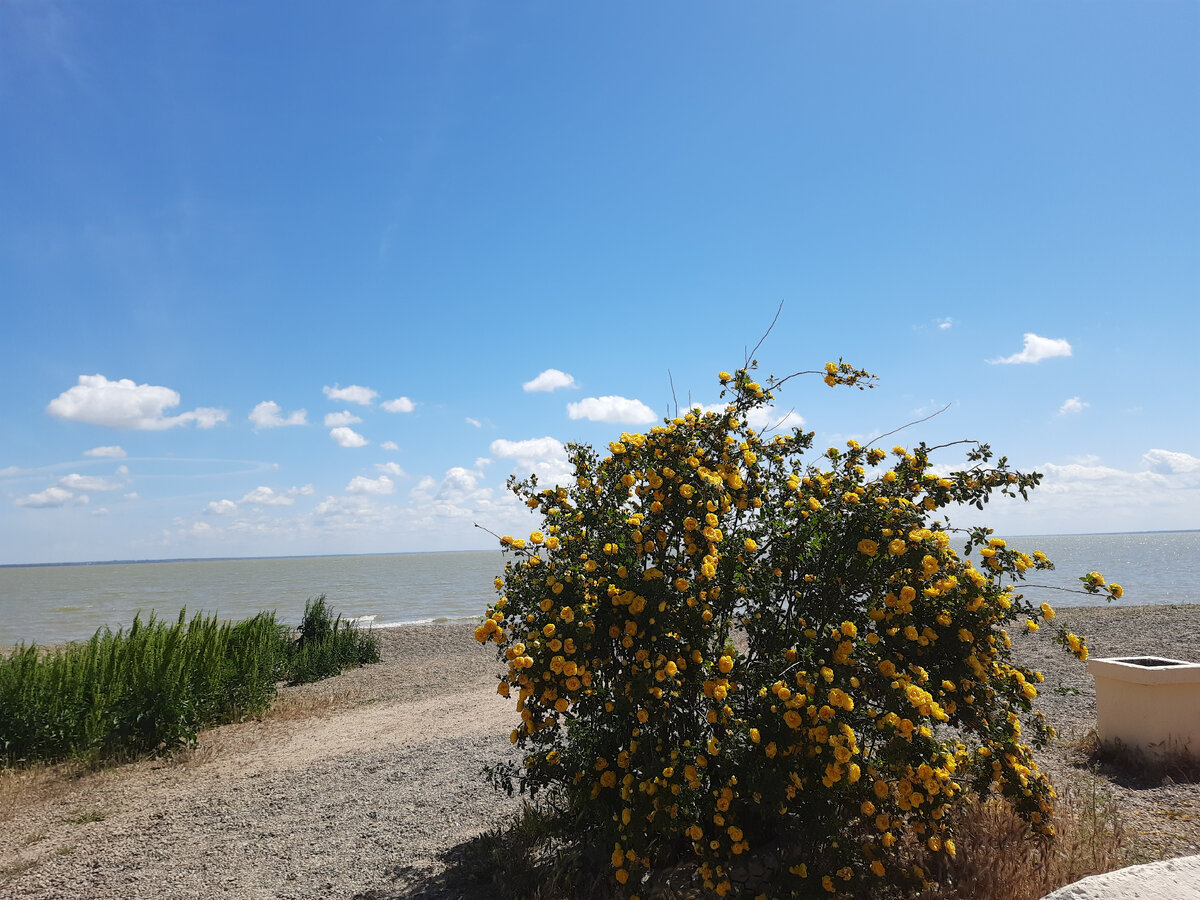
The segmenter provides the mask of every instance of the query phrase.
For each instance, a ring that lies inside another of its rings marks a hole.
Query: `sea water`
[[[496,595],[492,580],[503,571],[504,557],[497,551],[476,552],[174,561],[72,565],[0,567],[0,647],[31,641],[46,643],[89,638],[97,628],[127,626],[137,612],[174,620],[181,608],[236,620],[274,609],[280,622],[298,623],[307,600],[323,594],[336,613],[379,627],[403,623],[477,620]],[[1030,552],[1041,549],[1056,565],[1055,571],[1028,572],[1026,596],[1061,606],[1103,602],[1093,595],[1069,593],[1055,588],[1080,588],[1078,577],[1094,569],[1126,589],[1122,605],[1200,603],[1200,532],[1149,533],[1024,537],[1007,538],[1011,547]]]

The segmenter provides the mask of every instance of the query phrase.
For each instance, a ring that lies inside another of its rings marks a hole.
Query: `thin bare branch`
[[[784,301],[781,300],[771,324],[750,353],[746,357],[744,363],[744,367],[748,367],[751,360],[773,329],[783,309]]]
[[[884,438],[899,432],[914,425],[922,423],[931,419],[945,412],[953,403],[949,403],[941,409],[923,418],[908,423],[890,431],[880,435],[867,444],[865,449],[869,449],[871,445]]]
[[[670,369],[668,369],[668,375],[674,406],[674,417],[679,417],[679,407],[672,374]]]
[[[766,388],[769,391],[774,391],[782,385],[793,378],[801,375],[812,374],[825,374],[823,370],[807,370],[793,373],[779,380],[769,383]]]

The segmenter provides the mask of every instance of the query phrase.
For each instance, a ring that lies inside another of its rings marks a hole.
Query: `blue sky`
[[[784,302],[781,318],[758,354],[764,371],[785,374],[841,357],[881,375],[875,392],[830,391],[816,379],[791,381],[777,402],[817,432],[818,446],[875,436],[949,405],[943,414],[886,442],[981,440],[1047,478],[1032,503],[992,505],[983,520],[1010,534],[1200,528],[1200,433],[1194,389],[1200,313],[1200,8],[1195,2],[883,3],[289,3],[9,2],[0,5],[0,300],[3,304],[0,410],[0,563],[456,549],[491,546],[475,522],[500,532],[529,526],[502,485],[512,471],[563,476],[563,441],[602,443],[668,412],[672,378],[680,400],[717,401],[716,371],[738,366]]]

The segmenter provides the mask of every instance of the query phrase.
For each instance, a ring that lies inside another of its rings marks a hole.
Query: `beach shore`
[[[378,631],[384,661],[330,680],[283,690],[277,712],[261,720],[205,731],[195,751],[69,778],[42,771],[0,776],[0,898],[277,898],[449,898],[463,896],[443,879],[445,853],[511,817],[521,801],[495,792],[480,775],[483,766],[515,757],[507,736],[515,721],[512,703],[497,696],[494,650],[475,643],[470,625],[419,625]],[[1057,781],[1093,779],[1079,764],[1075,745],[1095,724],[1095,696],[1086,668],[1043,634],[1013,636],[1018,659],[1045,673],[1041,705],[1061,735],[1040,757]],[[1200,651],[1200,606],[1063,609],[1058,621],[1088,638],[1093,655],[1157,654],[1195,660]],[[1200,852],[1200,785],[1167,783],[1143,788],[1102,774],[1092,782],[1097,790],[1111,792],[1125,810],[1131,863]]]

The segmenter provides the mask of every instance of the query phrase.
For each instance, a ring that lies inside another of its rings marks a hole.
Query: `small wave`
[[[426,617],[428,618],[411,619],[373,624],[372,629],[387,629],[418,625],[466,624],[478,623],[480,617]]]

